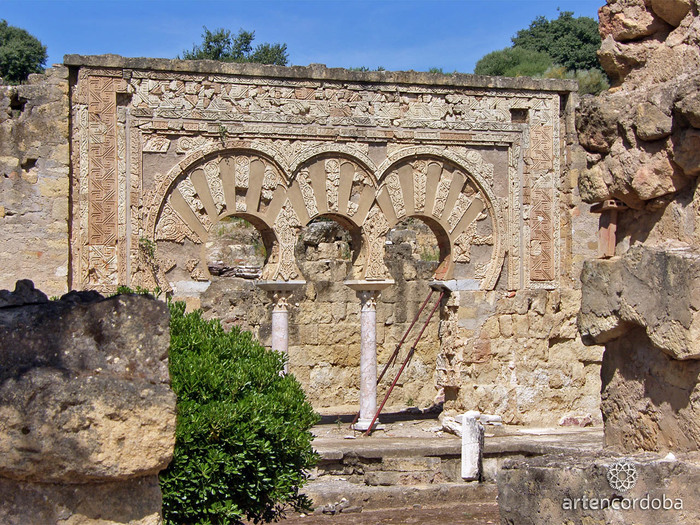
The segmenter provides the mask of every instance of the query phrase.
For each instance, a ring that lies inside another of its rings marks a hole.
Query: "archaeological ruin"
[[[448,412],[475,407],[517,424],[586,418],[599,421],[600,361],[603,347],[584,347],[574,325],[580,297],[578,276],[584,259],[597,256],[597,218],[577,196],[574,117],[575,83],[568,81],[336,70],[318,66],[283,68],[259,65],[100,57],[66,56],[64,63],[18,87],[4,87],[3,157],[2,232],[4,246],[0,286],[10,288],[20,273],[33,275],[37,287],[52,295],[76,288],[112,292],[120,285],[159,288],[230,323],[242,324],[275,349],[289,351],[289,369],[300,379],[317,410],[356,409],[364,391],[363,420],[374,410],[376,367],[383,367],[432,285],[448,290],[393,398],[395,404],[429,406],[443,395]],[[216,271],[222,258],[211,245],[234,251],[221,240],[234,219],[245,219],[258,237],[260,268],[237,274],[235,256],[228,277]],[[334,224],[340,235],[325,239]]]
[[[272,349],[288,353],[288,371],[298,378],[314,408],[323,414],[360,414],[356,429],[366,430],[388,385],[376,381],[424,300],[437,310],[389,402],[394,408],[441,406],[444,417],[472,410],[501,417],[505,424],[529,426],[603,426],[605,448],[588,454],[525,456],[498,466],[499,502],[503,524],[667,522],[653,514],[622,514],[609,508],[573,512],[561,506],[562,498],[585,494],[619,498],[603,473],[621,458],[632,458],[650,474],[635,490],[658,497],[673,491],[687,503],[672,523],[697,523],[700,433],[700,253],[700,2],[696,0],[610,0],[600,9],[601,63],[614,85],[599,96],[579,97],[575,81],[333,69],[319,65],[284,67],[216,62],[73,55],[22,85],[0,87],[0,288],[14,289],[17,279],[28,278],[51,297],[75,290],[114,293],[120,285],[161,290],[229,326],[246,328]],[[152,465],[123,483],[151,483]],[[16,483],[13,464],[0,474],[10,492]],[[37,481],[28,474],[20,483]]]

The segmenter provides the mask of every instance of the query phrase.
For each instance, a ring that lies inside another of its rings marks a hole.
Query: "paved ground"
[[[402,451],[401,455],[407,456],[424,451],[441,452],[453,451],[458,454],[461,449],[461,439],[442,430],[437,419],[421,419],[389,422],[385,424],[383,430],[377,431],[367,438],[364,434],[349,429],[347,423],[318,425],[311,430],[315,436],[314,447],[322,457],[341,453],[356,452],[366,457],[381,457],[381,453],[388,448]],[[573,450],[590,451],[601,449],[603,445],[603,434],[602,427],[561,427],[539,428],[504,425],[500,426],[486,425],[485,430],[484,454],[545,454],[569,452]]]

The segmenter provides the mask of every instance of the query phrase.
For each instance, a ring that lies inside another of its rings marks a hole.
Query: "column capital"
[[[273,312],[287,312],[289,305],[289,299],[294,292],[306,284],[306,281],[285,281],[263,280],[258,280],[253,282],[254,284],[268,293],[272,299],[273,303]]]
[[[376,308],[376,302],[382,290],[395,283],[395,281],[391,280],[372,281],[366,280],[347,280],[343,283],[357,292],[356,293],[361,302],[361,307],[362,311],[370,310],[374,311]]]

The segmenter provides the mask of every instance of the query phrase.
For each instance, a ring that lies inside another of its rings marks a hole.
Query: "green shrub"
[[[506,48],[501,50],[489,53],[480,59],[475,66],[474,73],[478,75],[488,75],[513,77],[522,76],[535,76],[543,74],[552,64],[552,60],[550,56],[545,53],[527,49],[519,48]]]
[[[271,521],[279,517],[286,505],[298,510],[308,506],[307,499],[298,492],[305,480],[304,471],[314,464],[316,456],[312,449],[310,427],[319,419],[307,401],[300,385],[292,375],[283,375],[284,357],[263,347],[248,333],[235,328],[226,333],[218,321],[205,321],[199,311],[186,314],[184,302],[169,303],[171,314],[170,370],[172,387],[177,396],[176,444],[173,460],[159,478],[163,494],[163,513],[166,524],[224,524],[240,522],[244,518],[256,522]]]

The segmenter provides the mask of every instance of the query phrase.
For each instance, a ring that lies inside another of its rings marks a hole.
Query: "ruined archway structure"
[[[293,252],[300,229],[318,216],[331,217],[345,225],[358,245],[349,284],[375,301],[377,291],[392,284],[383,258],[387,232],[406,217],[418,217],[430,226],[439,242],[441,263],[434,277],[454,290],[445,310],[439,383],[454,390],[465,382],[462,364],[471,362],[461,354],[484,337],[482,328],[496,310],[460,314],[460,305],[526,292],[571,287],[571,222],[564,210],[571,206],[571,188],[561,164],[571,120],[573,82],[564,81],[380,72],[359,73],[316,66],[285,68],[255,65],[71,55],[64,59],[71,70],[72,166],[71,287],[111,291],[121,284],[169,289],[179,296],[196,296],[210,281],[203,249],[221,218],[233,215],[249,220],[261,233],[268,252],[261,283],[276,295],[275,311],[286,314],[285,300],[290,289],[304,282]],[[460,332],[459,317],[473,316],[470,332]]]

